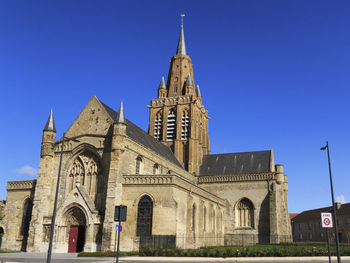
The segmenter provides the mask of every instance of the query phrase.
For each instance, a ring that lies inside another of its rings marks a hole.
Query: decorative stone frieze
[[[270,180],[274,179],[274,174],[272,173],[263,173],[261,174],[253,174],[233,175],[220,175],[202,176],[198,177],[198,182],[199,184],[204,183],[225,183],[230,182],[251,181],[263,181]]]
[[[7,189],[8,191],[15,190],[25,190],[32,189],[34,188],[36,184],[36,180],[26,180],[24,181],[9,181],[7,184]]]

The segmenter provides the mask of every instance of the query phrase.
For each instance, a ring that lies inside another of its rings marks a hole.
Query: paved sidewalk
[[[328,257],[256,257],[250,258],[246,257],[230,258],[195,257],[145,257],[131,256],[129,257],[121,257],[118,261],[122,263],[141,262],[224,262],[228,263],[233,262],[306,262],[328,262]],[[47,253],[28,253],[22,252],[20,253],[0,253],[0,262],[36,262],[46,262]],[[77,257],[77,253],[54,253],[52,256],[52,262],[77,262],[84,263],[88,262],[111,263],[115,262],[115,258],[104,258],[98,257],[94,258],[90,257]],[[341,257],[343,262],[350,262],[350,256]],[[337,262],[336,257],[332,257],[332,262]]]
[[[159,261],[164,262],[204,262],[202,261],[209,262],[253,262],[251,261],[258,262],[289,262],[308,261],[313,262],[311,261],[322,262],[328,262],[328,257],[322,257],[324,256],[320,257],[238,257],[224,258],[202,257],[124,257],[120,258],[119,262],[155,262]],[[340,258],[343,260],[350,261],[350,256],[345,256]],[[332,262],[336,262],[338,257],[332,257]]]

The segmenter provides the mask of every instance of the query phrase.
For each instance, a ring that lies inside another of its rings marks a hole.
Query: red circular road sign
[[[328,226],[329,224],[330,226],[330,222],[331,223],[329,218],[325,218],[324,220],[324,224]]]

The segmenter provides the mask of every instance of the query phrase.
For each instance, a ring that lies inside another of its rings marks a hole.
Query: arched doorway
[[[79,207],[75,206],[72,207],[66,211],[64,218],[65,218],[65,223],[68,234],[68,252],[71,253],[79,252],[83,251],[85,242],[86,224],[86,217],[84,213]]]

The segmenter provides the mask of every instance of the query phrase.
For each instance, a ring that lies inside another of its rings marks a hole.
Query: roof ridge
[[[210,156],[223,155],[238,154],[250,153],[263,152],[269,152],[272,150],[263,150],[259,151],[256,151],[242,152],[226,153],[215,154],[203,155],[204,156]]]

